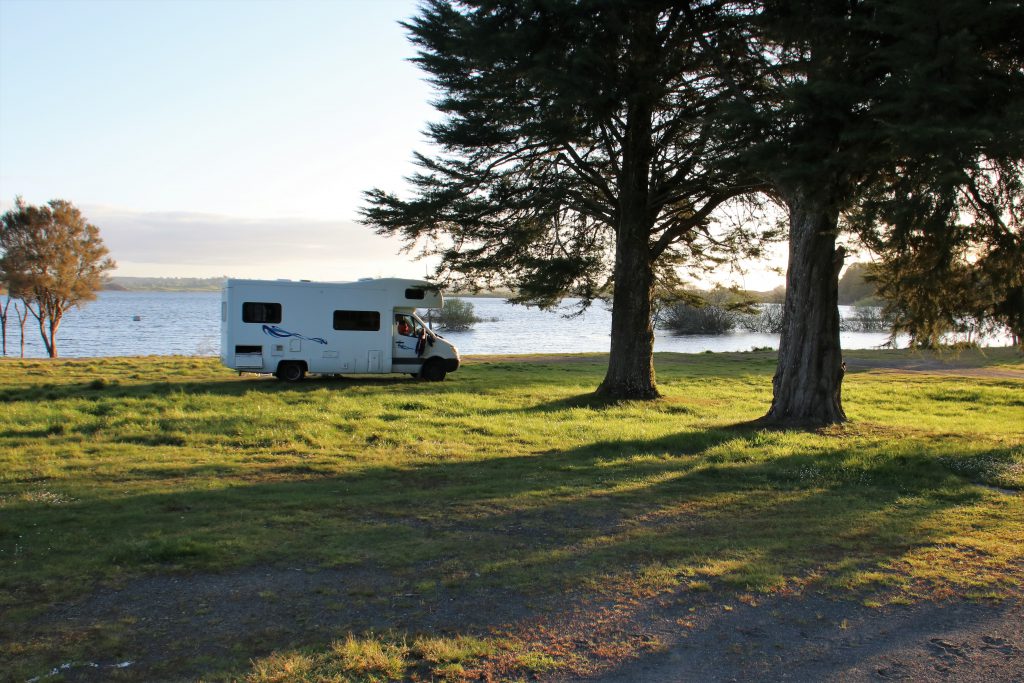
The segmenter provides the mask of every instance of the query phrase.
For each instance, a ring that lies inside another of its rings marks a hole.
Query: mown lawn
[[[743,425],[764,413],[770,400],[773,353],[658,355],[656,364],[663,400],[602,404],[588,396],[603,376],[604,356],[472,359],[444,383],[423,383],[404,377],[313,379],[296,386],[234,373],[205,358],[127,358],[0,362],[0,667],[18,681],[45,673],[63,662],[119,656],[127,646],[114,631],[55,629],[48,615],[57,604],[73,604],[97,590],[150,576],[225,573],[253,567],[371,568],[399,578],[402,595],[499,587],[547,604],[562,594],[628,595],[640,601],[669,590],[732,591],[746,595],[811,588],[835,591],[871,605],[954,597],[981,600],[1020,596],[1024,545],[1024,381],[1013,376],[1024,364],[1010,349],[963,355],[959,364],[1010,370],[992,377],[851,370],[843,387],[850,424],[813,433],[760,431]],[[333,643],[265,642],[221,660],[190,664],[214,678],[245,677],[255,680],[465,675],[475,662],[506,656],[518,646],[478,634],[404,633],[381,640],[368,633],[341,633]],[[548,655],[518,650],[508,670],[526,675],[558,666]],[[860,360],[905,358],[909,352],[854,352]],[[146,680],[138,668],[111,673]]]

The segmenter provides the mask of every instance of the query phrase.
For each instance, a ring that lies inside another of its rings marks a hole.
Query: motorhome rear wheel
[[[287,382],[299,382],[304,378],[305,372],[304,368],[301,363],[295,362],[283,362],[279,364],[277,372],[275,375],[277,378]]]

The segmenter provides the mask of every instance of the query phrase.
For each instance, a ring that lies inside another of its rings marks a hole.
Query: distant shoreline
[[[103,291],[158,292],[209,292],[220,291],[227,276],[208,278],[145,277],[114,276],[103,286]]]
[[[219,292],[228,276],[207,278],[114,276],[103,286],[103,291],[154,292]],[[463,298],[467,299],[488,298],[510,299],[516,296],[514,292],[507,290],[484,290],[479,292],[463,291],[446,291],[445,295],[450,298]],[[775,291],[752,291],[745,293],[756,301],[764,303],[774,303],[780,301],[779,293]]]
[[[105,285],[102,291],[149,292],[219,292],[228,276],[208,278],[145,277],[113,276]],[[465,298],[497,298],[508,299],[515,295],[509,291],[497,290],[499,291],[483,291],[475,293],[467,293],[447,292],[447,296]]]

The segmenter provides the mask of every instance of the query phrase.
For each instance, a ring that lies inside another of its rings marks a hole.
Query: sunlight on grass
[[[413,639],[411,647],[403,637],[370,635],[357,637],[350,634],[343,640],[336,641],[321,650],[279,652],[254,661],[246,678],[249,683],[283,683],[287,681],[336,681],[367,683],[406,680],[425,680],[460,681],[476,679],[479,666],[484,659],[506,649],[511,657],[506,664],[515,668],[524,678],[561,668],[562,664],[557,657],[524,643],[466,636],[448,637],[425,637]]]
[[[473,361],[443,383],[422,383],[404,377],[316,379],[295,386],[229,372],[212,359],[148,358],[0,362],[0,604],[8,610],[0,668],[29,647],[24,625],[54,604],[142,577],[235,570],[284,563],[313,572],[325,567],[373,567],[399,595],[494,586],[541,599],[581,589],[645,599],[678,591],[722,590],[761,593],[811,585],[852,593],[868,605],[956,596],[1018,596],[1024,545],[1024,380],[867,371],[847,374],[843,395],[852,423],[815,432],[764,431],[743,426],[763,413],[770,399],[773,357],[757,354],[657,355],[657,369],[664,400],[602,404],[589,395],[603,376],[603,357],[586,355],[563,362]],[[283,650],[252,665],[250,680],[370,680],[416,669],[453,681],[509,645],[462,635],[419,634],[408,642],[372,636],[339,640],[326,651]],[[560,663],[552,654],[527,649],[517,667],[538,672]],[[1021,369],[1020,358],[994,352],[976,363]],[[22,657],[27,679],[59,655]],[[71,636],[41,650],[73,650]]]
[[[413,650],[426,661],[435,664],[458,663],[464,663],[471,660],[481,658],[494,653],[496,649],[495,643],[482,639],[465,636],[451,637],[428,637],[416,639],[413,644]]]

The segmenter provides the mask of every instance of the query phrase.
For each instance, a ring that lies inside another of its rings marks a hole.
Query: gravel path
[[[816,593],[741,597],[731,590],[681,591],[640,600],[620,595],[527,596],[497,588],[441,588],[425,593],[408,592],[407,584],[381,571],[355,568],[332,570],[256,567],[231,573],[149,577],[131,581],[116,589],[102,589],[81,601],[57,607],[35,624],[45,632],[52,628],[88,628],[92,624],[126,620],[134,625],[124,638],[120,657],[91,666],[79,666],[63,671],[63,681],[104,681],[119,661],[131,662],[119,675],[132,680],[194,680],[204,674],[197,662],[230,659],[240,646],[250,658],[290,644],[323,645],[348,633],[399,633],[499,634],[543,650],[573,654],[579,662],[574,668],[537,676],[534,680],[615,683],[667,683],[679,681],[981,681],[987,683],[1024,682],[1024,605],[1018,600],[990,603],[959,600],[873,608],[840,596]],[[490,670],[494,680],[506,680],[500,667]]]
[[[1020,603],[986,604],[971,602],[930,603],[871,609],[852,601],[817,597],[770,598],[757,606],[737,605],[729,611],[710,609],[694,618],[686,636],[677,638],[666,650],[645,656],[592,679],[604,683],[666,683],[680,681],[961,681],[1010,682],[1024,680],[1024,610]]]
[[[1024,368],[997,367],[979,367],[967,362],[962,362],[955,359],[911,358],[900,357],[892,358],[863,358],[851,357],[846,360],[848,371],[889,371],[905,373],[915,373],[987,378],[1024,380]]]

